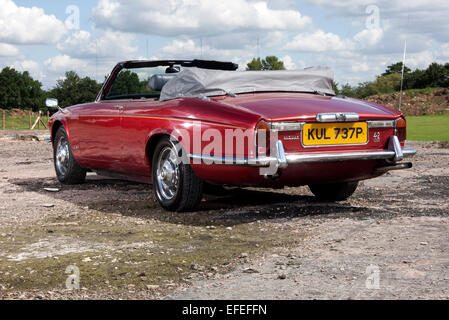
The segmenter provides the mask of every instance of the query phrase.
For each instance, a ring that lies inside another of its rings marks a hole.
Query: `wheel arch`
[[[51,129],[51,139],[52,143],[54,143],[54,139],[57,132],[60,127],[64,127],[65,131],[66,131],[70,144],[72,144],[72,141],[70,132],[69,128],[65,119],[55,119],[53,123]]]
[[[160,140],[165,137],[170,137],[170,134],[164,133],[156,133],[149,137],[146,146],[145,154],[148,162],[151,168],[152,165],[152,161],[156,147]]]
[[[51,140],[53,144],[57,132],[61,126],[64,126],[64,127],[66,130],[66,131],[68,135],[67,129],[65,127],[62,121],[58,120],[55,120],[52,126],[51,133]]]
[[[173,130],[159,128],[149,133],[146,144],[145,151],[146,160],[150,167],[150,169],[152,165],[152,161],[156,147],[160,140],[165,137],[176,139],[184,148],[189,147],[184,145],[183,141],[175,137],[182,137],[182,134],[175,129]]]

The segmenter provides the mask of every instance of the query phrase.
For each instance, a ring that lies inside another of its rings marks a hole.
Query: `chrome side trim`
[[[211,164],[226,165],[245,166],[266,167],[270,166],[270,164],[274,162],[278,163],[278,159],[274,157],[249,158],[241,158],[221,157],[209,156],[194,154],[190,154],[188,157],[195,163],[201,163],[203,162]]]
[[[357,122],[361,119],[360,118],[359,114],[355,113],[325,113],[321,114],[317,114],[316,120],[319,122],[323,123],[340,122]]]

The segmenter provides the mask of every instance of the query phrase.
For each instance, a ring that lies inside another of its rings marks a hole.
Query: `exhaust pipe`
[[[382,174],[386,173],[390,171],[398,170],[411,169],[413,166],[413,164],[409,162],[410,163],[403,163],[389,166],[381,167],[374,169],[374,174]]]

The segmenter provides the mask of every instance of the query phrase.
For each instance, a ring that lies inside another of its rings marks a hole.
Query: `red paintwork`
[[[260,120],[275,121],[284,121],[299,120],[305,122],[315,122],[317,113],[340,112],[357,112],[360,116],[360,121],[375,120],[395,120],[403,115],[386,107],[359,100],[297,93],[253,93],[232,97],[224,96],[211,98],[211,101],[189,98],[178,99],[164,102],[148,100],[104,101],[70,107],[54,115],[50,121],[50,129],[53,136],[55,123],[65,125],[76,161],[84,167],[116,174],[123,178],[151,183],[151,166],[147,148],[154,137],[163,134],[167,135],[180,130],[187,130],[191,135],[195,127],[204,130],[210,128],[217,129],[224,137],[226,129],[250,129],[254,135],[254,129]],[[368,179],[374,177],[372,173],[374,167],[382,163],[375,161],[349,161],[347,162],[304,164],[287,167],[278,181],[265,180],[259,173],[259,168],[218,165],[192,165],[193,170],[203,180],[222,184],[272,186],[277,185],[302,185],[320,182],[331,182]],[[389,129],[375,129],[381,133],[381,143],[374,143],[370,133],[370,142],[364,146],[351,146],[303,148],[297,140],[284,140],[286,153],[356,151],[371,149],[384,150],[390,136],[394,135],[394,129]],[[286,136],[298,135],[300,133],[289,132],[280,134],[281,141]],[[115,108],[118,104],[124,107],[122,112]],[[247,151],[244,155],[226,155],[229,156],[249,156]],[[202,142],[202,148],[210,143]],[[180,141],[187,148],[186,141]],[[192,151],[192,141],[189,147]]]

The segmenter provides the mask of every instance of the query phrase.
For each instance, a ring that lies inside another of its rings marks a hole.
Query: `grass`
[[[430,88],[418,89],[409,89],[404,91],[404,93],[408,95],[413,98],[413,96],[414,98],[417,94],[422,93],[426,95],[430,95],[432,92],[443,88],[432,88],[428,87]]]
[[[29,122],[29,117],[28,115],[20,116],[11,116],[7,111],[6,116],[6,124],[5,129],[8,130],[26,130],[30,129]],[[31,119],[31,125],[33,125],[37,118],[37,113],[33,113]],[[0,113],[0,131],[3,127],[3,116],[1,110]],[[47,125],[48,121],[48,117],[44,116],[40,119]],[[40,125],[40,129],[45,129],[41,123]],[[35,129],[38,129],[38,126],[36,125]]]
[[[441,115],[417,116],[411,116],[407,117],[408,128],[407,129],[407,139],[414,141],[449,141],[449,114],[445,114]]]

